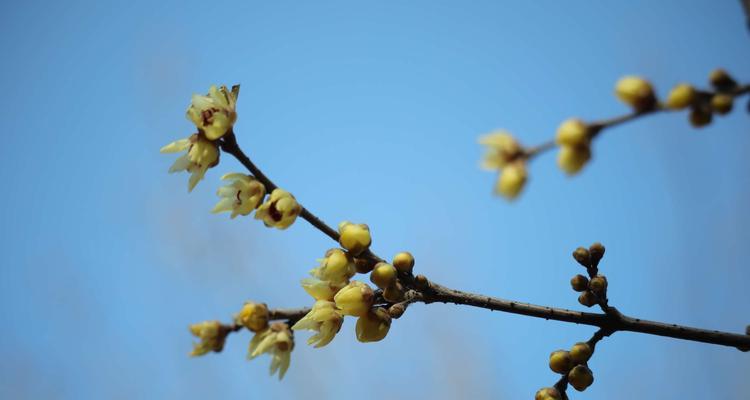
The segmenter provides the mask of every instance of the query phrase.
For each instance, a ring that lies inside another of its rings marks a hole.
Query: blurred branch
[[[747,26],[750,31],[750,0],[740,0],[742,4],[745,13]]]

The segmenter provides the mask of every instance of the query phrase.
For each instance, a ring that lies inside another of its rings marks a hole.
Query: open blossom
[[[192,102],[187,111],[187,117],[205,134],[206,138],[213,141],[220,138],[230,130],[235,122],[237,117],[235,109],[236,105],[236,92],[229,91],[225,86],[218,87],[211,85],[209,92],[206,96],[194,94],[192,98]]]
[[[341,314],[353,316],[363,316],[369,311],[373,304],[375,298],[373,290],[366,283],[358,281],[352,281],[338,292],[334,297],[335,303]]]
[[[189,328],[193,335],[200,339],[200,342],[194,343],[194,347],[190,355],[193,356],[200,356],[212,351],[215,352],[220,352],[223,348],[227,332],[227,331],[223,329],[219,321],[205,321],[200,323],[190,325]]]
[[[309,338],[307,343],[317,348],[324,346],[331,342],[340,329],[342,325],[344,317],[336,309],[335,303],[331,301],[319,300],[313,306],[310,312],[297,322],[292,328],[294,330],[309,330],[318,332]]]
[[[333,301],[335,294],[347,284],[345,283],[338,284],[330,281],[321,280],[316,278],[306,278],[301,281],[302,288],[316,300],[322,300]]]
[[[283,189],[275,188],[265,203],[264,202],[256,212],[255,218],[263,220],[266,226],[271,227],[275,227],[279,229],[286,229],[294,222],[301,211],[302,207],[297,202],[293,195]]]
[[[169,169],[170,173],[185,171],[191,173],[188,184],[188,190],[191,191],[204,176],[208,169],[217,165],[219,161],[219,150],[216,144],[206,139],[198,134],[193,134],[188,138],[175,141],[161,148],[160,153],[175,153],[183,151],[187,152],[178,158]]]
[[[258,207],[265,196],[265,188],[263,184],[253,177],[245,174],[237,173],[232,173],[222,176],[221,180],[233,180],[230,184],[220,187],[216,194],[222,198],[211,211],[215,213],[231,211],[230,217],[234,218],[238,215],[246,216]]]
[[[269,354],[272,358],[270,366],[270,374],[272,375],[278,371],[279,379],[283,378],[290,364],[290,356],[294,346],[294,342],[293,335],[286,323],[274,323],[264,330],[255,334],[249,345],[248,358],[253,359],[258,356],[265,353]]]
[[[309,272],[314,277],[324,281],[328,281],[334,284],[347,284],[350,278],[356,274],[356,267],[352,257],[341,249],[329,249],[323,259],[319,259],[320,265]]]

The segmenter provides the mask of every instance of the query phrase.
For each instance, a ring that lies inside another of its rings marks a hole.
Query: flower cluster
[[[366,283],[358,281],[349,281],[358,272],[354,257],[366,251],[371,243],[371,238],[368,226],[364,224],[355,224],[345,221],[339,225],[340,243],[344,249],[331,249],[327,251],[324,258],[319,260],[319,265],[310,271],[311,278],[302,279],[302,286],[315,300],[312,309],[291,328],[295,330],[310,330],[316,333],[308,339],[308,344],[319,348],[331,342],[343,324],[344,316],[358,317],[356,331],[357,339],[363,342],[379,341],[385,337],[390,327],[391,317],[385,309],[373,307],[375,303],[375,293]]]
[[[715,92],[713,93],[699,90],[690,85],[685,83],[681,83],[675,86],[671,91],[668,96],[665,106],[670,109],[675,110],[679,110],[690,108],[689,121],[695,127],[702,127],[710,124],[713,118],[713,114],[726,115],[732,111],[734,101],[733,92],[738,88],[738,84],[735,79],[723,69],[716,69],[709,74],[709,81]]]
[[[594,243],[587,249],[583,247],[577,248],[573,253],[573,258],[582,266],[587,269],[588,277],[578,274],[571,278],[570,283],[573,290],[581,293],[578,299],[579,303],[587,307],[591,307],[597,304],[601,304],[606,299],[608,283],[606,277],[598,272],[598,264],[604,254],[605,250],[604,246],[599,243]]]
[[[233,126],[237,118],[236,107],[239,86],[234,86],[230,91],[224,85],[219,88],[212,86],[206,96],[194,94],[186,115],[195,125],[198,131],[187,138],[178,140],[161,148],[161,153],[171,153],[184,152],[169,169],[169,173],[184,171],[191,172],[187,190],[192,191],[199,181],[203,179],[208,169],[218,165],[220,156],[220,139],[232,133]],[[274,189],[266,201],[266,186],[253,176],[240,173],[229,173],[221,177],[222,180],[230,181],[227,185],[219,188],[217,194],[221,200],[213,207],[212,213],[229,212],[232,219],[239,215],[246,216],[257,209],[255,218],[263,221],[266,226],[287,229],[302,211],[302,207],[290,193],[278,188]]]
[[[562,350],[558,350],[551,353],[549,359],[549,367],[554,372],[566,376],[569,384],[579,391],[583,391],[593,383],[594,379],[593,375],[587,363],[594,352],[590,344],[585,342],[578,342],[568,351]],[[554,397],[554,394],[547,394],[548,398],[557,399],[560,397]]]
[[[527,180],[526,159],[525,152],[523,148],[511,134],[505,131],[497,131],[480,137],[479,143],[487,147],[486,153],[482,163],[483,168],[489,170],[497,170],[501,173],[495,186],[495,192],[509,199],[514,199],[520,194]]]
[[[247,302],[235,317],[235,323],[255,333],[249,344],[248,359],[253,359],[262,354],[269,354],[272,358],[270,369],[271,374],[278,372],[280,380],[283,377],[289,366],[291,360],[290,356],[294,346],[293,334],[288,325],[284,323],[275,323],[269,324],[270,315],[266,304],[259,303]]]

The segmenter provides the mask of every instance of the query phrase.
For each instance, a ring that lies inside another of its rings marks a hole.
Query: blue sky
[[[1,398],[296,398],[383,398],[527,398],[557,378],[546,366],[549,352],[588,338],[592,328],[445,305],[416,306],[394,324],[385,342],[364,345],[355,341],[353,321],[348,321],[332,344],[320,350],[306,347],[301,333],[289,373],[283,382],[267,376],[268,359],[244,360],[249,334],[232,335],[223,353],[190,360],[187,324],[206,319],[227,319],[249,298],[282,308],[310,303],[297,283],[333,243],[303,222],[284,232],[268,229],[256,220],[209,215],[221,174],[241,170],[238,163],[226,156],[188,196],[185,175],[165,174],[174,157],[158,154],[160,146],[193,132],[183,114],[192,93],[204,93],[211,83],[242,84],[236,128],[240,144],[277,183],[332,225],[346,219],[370,224],[376,252],[386,257],[406,249],[417,256],[416,270],[448,286],[541,304],[580,309],[567,282],[579,270],[568,254],[577,246],[601,240],[608,248],[601,270],[609,277],[611,303],[629,315],[740,333],[750,321],[746,242],[750,231],[750,179],[748,163],[750,115],[738,110],[702,130],[691,130],[684,114],[659,116],[608,131],[594,145],[594,160],[578,177],[565,178],[549,153],[532,163],[528,188],[519,201],[510,204],[490,195],[495,176],[479,169],[478,135],[505,127],[529,145],[546,140],[565,117],[602,118],[627,111],[612,95],[613,83],[624,74],[643,74],[664,94],[678,81],[704,84],[709,70],[721,65],[744,81],[750,80],[750,39],[738,1],[640,1],[620,2],[381,1],[253,2],[5,2],[0,15],[4,128],[0,174],[6,188],[0,207],[0,305],[4,324],[0,392]],[[750,369],[750,357],[736,350],[620,332],[604,341],[590,364],[597,382],[575,399],[609,398],[742,399]]]

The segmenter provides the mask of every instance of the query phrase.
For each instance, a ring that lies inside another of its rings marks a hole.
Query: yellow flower
[[[365,283],[357,281],[352,281],[338,292],[334,297],[335,303],[341,314],[353,316],[361,316],[366,314],[372,306],[374,301],[374,291]]]
[[[358,318],[356,325],[356,333],[357,339],[361,342],[376,342],[384,339],[388,332],[391,325],[391,318],[388,312],[383,308],[377,308],[372,310],[371,310],[364,315]]]
[[[331,249],[326,252],[325,258],[318,260],[321,264],[309,272],[314,277],[324,281],[328,281],[334,284],[344,284],[348,283],[350,278],[356,274],[356,266],[351,256],[340,249]]]
[[[274,323],[264,330],[255,334],[249,345],[248,358],[253,359],[258,356],[265,353],[271,355],[272,359],[270,366],[270,374],[272,375],[278,371],[280,381],[283,378],[290,364],[290,356],[294,346],[293,334],[289,329],[288,325],[284,323]]]
[[[371,237],[369,227],[365,224],[354,224],[348,221],[344,221],[339,224],[339,231],[340,235],[339,242],[342,246],[355,256],[359,255],[371,245]]]
[[[697,95],[696,91],[690,84],[681,83],[674,87],[669,94],[666,102],[666,106],[671,109],[680,110],[689,106],[695,102]]]
[[[652,87],[650,83],[644,79],[636,76],[625,76],[618,81],[615,88],[615,93],[620,100],[629,105],[639,112],[653,109],[656,104],[656,98]]]
[[[236,105],[236,92],[229,91],[225,86],[221,86],[218,90],[216,86],[211,86],[207,95],[205,96],[194,94],[192,98],[192,102],[187,111],[187,116],[196,126],[200,131],[204,132],[206,138],[213,141],[220,138],[230,130],[235,122],[237,117],[235,109]]]
[[[255,215],[255,219],[261,219],[267,227],[275,227],[279,229],[286,229],[294,222],[301,211],[302,207],[297,202],[293,195],[281,189],[277,188],[271,194],[267,200],[258,209]]]
[[[217,194],[221,199],[212,210],[213,213],[231,211],[230,217],[234,218],[238,215],[246,216],[256,209],[265,196],[265,189],[264,185],[253,177],[239,173],[232,173],[223,175],[221,180],[233,180],[230,184],[219,188]]]
[[[189,326],[190,332],[195,336],[200,339],[200,342],[194,343],[194,347],[190,355],[193,356],[200,356],[212,351],[215,352],[220,352],[223,348],[226,336],[228,331],[222,327],[220,321],[206,321],[195,324]]]
[[[560,168],[568,174],[571,175],[578,173],[585,165],[590,160],[591,156],[590,148],[587,144],[582,146],[562,146],[558,155],[557,161]]]
[[[303,289],[315,299],[318,300],[323,300],[332,301],[335,295],[340,289],[346,285],[346,283],[339,284],[314,278],[306,278],[301,281]]]
[[[266,304],[260,303],[246,302],[235,318],[237,323],[244,326],[248,329],[254,332],[259,332],[268,328],[269,312]]]
[[[169,173],[184,171],[190,172],[191,176],[188,183],[188,188],[189,192],[193,190],[197,183],[202,180],[208,168],[214,167],[219,161],[219,151],[216,145],[197,134],[193,134],[188,138],[179,140],[171,143],[161,148],[160,153],[173,153],[186,151],[186,153],[177,159],[169,169]]]
[[[308,339],[307,343],[317,348],[322,347],[330,343],[335,336],[339,331],[342,325],[344,317],[336,309],[334,302],[322,300],[317,300],[310,311],[291,328],[294,330],[309,330],[318,332]]]
[[[525,161],[517,160],[503,168],[495,188],[495,192],[511,200],[517,197],[522,190],[527,180],[527,174]]]
[[[489,170],[495,170],[503,168],[518,157],[522,152],[522,147],[510,133],[501,130],[479,137],[479,143],[487,147],[487,151],[482,162],[482,168]]]
[[[588,126],[581,120],[576,118],[572,118],[563,122],[558,128],[556,138],[556,142],[558,145],[575,146],[579,146],[588,145],[590,139]]]

